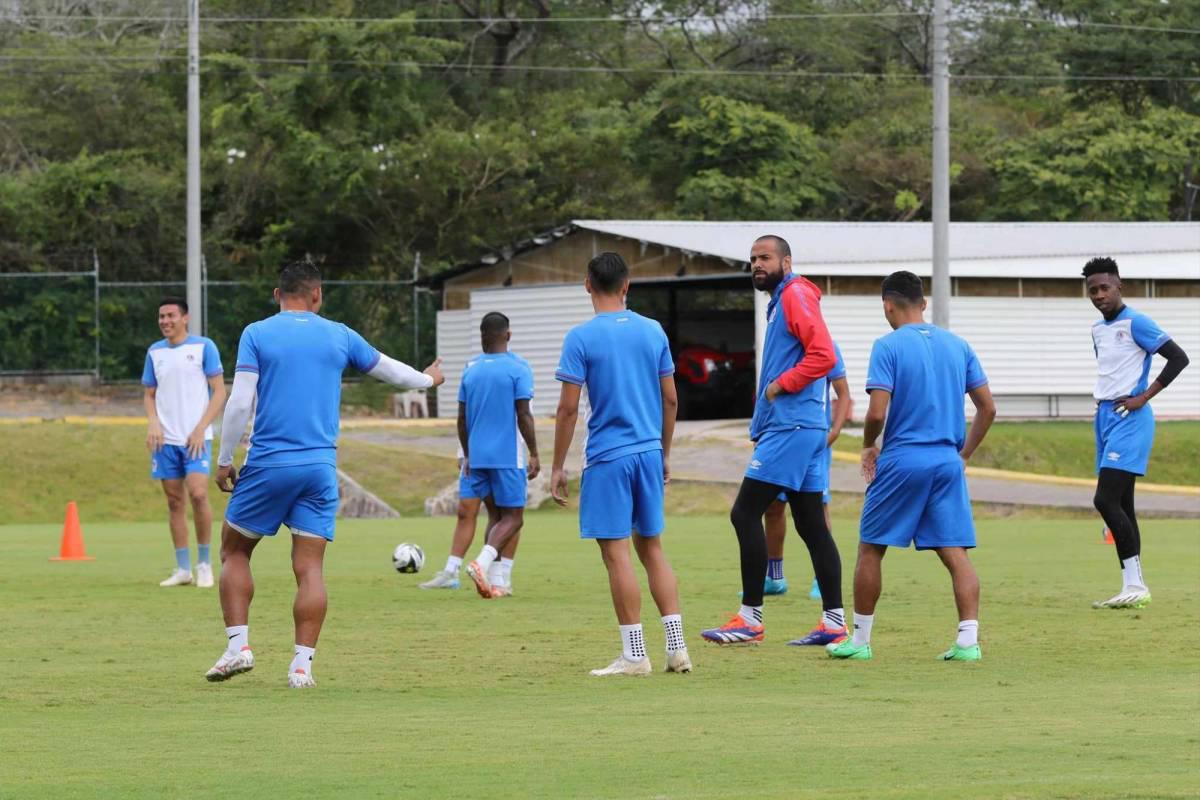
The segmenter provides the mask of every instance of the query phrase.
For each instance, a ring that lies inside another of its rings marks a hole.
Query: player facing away
[[[1094,421],[1097,481],[1094,504],[1113,536],[1122,572],[1122,590],[1110,599],[1093,603],[1094,608],[1141,608],[1152,600],[1140,563],[1141,541],[1134,500],[1136,477],[1145,474],[1153,442],[1155,422],[1149,400],[1168,386],[1189,363],[1188,356],[1152,319],[1124,305],[1117,262],[1108,257],[1089,260],[1083,270],[1088,296],[1102,315],[1091,330],[1098,371],[1094,394],[1097,405]],[[1156,352],[1168,361],[1157,378],[1147,386],[1152,357]]]
[[[721,645],[753,644],[763,641],[763,587],[769,565],[762,517],[781,492],[787,496],[796,529],[808,548],[822,596],[823,614],[820,624],[801,641],[807,644],[827,644],[847,636],[841,597],[841,566],[838,551],[826,524],[822,498],[825,487],[824,456],[828,434],[825,407],[826,377],[835,366],[835,349],[819,308],[821,291],[809,281],[792,273],[791,247],[781,236],[765,235],[754,242],[750,257],[753,288],[770,294],[757,400],[750,426],[750,438],[756,445],[730,515],[738,539],[743,596],[741,608],[724,625],[701,632],[704,640]]]
[[[866,387],[871,399],[865,419],[861,470],[868,485],[861,517],[858,557],[854,578],[854,636],[826,648],[833,658],[864,660],[872,658],[870,640],[876,604],[882,588],[881,565],[888,546],[906,547],[915,542],[916,550],[934,550],[950,573],[960,622],[956,642],[940,656],[943,660],[970,661],[981,659],[978,637],[979,580],[966,552],[977,544],[964,467],[990,428],[997,413],[984,372],[970,345],[958,336],[923,321],[925,302],[920,278],[908,271],[892,273],[882,282],[882,310],[893,332],[875,341],[871,352]],[[977,410],[968,433],[965,422],[963,394],[968,395]],[[884,434],[882,450],[875,444],[882,430]]]
[[[479,555],[466,568],[480,596],[486,599],[510,595],[509,580],[513,557],[502,559],[501,553],[511,546],[515,552],[515,540],[522,528],[528,481],[540,473],[534,418],[529,407],[533,396],[533,373],[525,359],[507,350],[511,335],[509,319],[502,313],[490,312],[483,317],[480,325],[483,354],[467,364],[459,389],[457,429],[464,456],[460,481],[460,498],[478,501],[491,496],[498,513],[498,521],[489,527]],[[489,572],[498,562],[498,584],[490,580]],[[528,462],[524,459],[527,446],[529,454]]]
[[[834,342],[836,365],[826,377],[827,385],[825,401],[828,430],[824,460],[825,487],[822,495],[826,524],[832,531],[831,518],[829,512],[832,458],[832,447],[849,417],[852,405],[843,358],[839,346]],[[764,595],[779,595],[788,593],[788,585],[784,572],[783,561],[787,530],[786,516],[787,506],[787,493],[781,493],[764,514],[764,524],[767,546],[768,565],[764,588]],[[819,585],[814,577],[809,594],[810,599],[821,600]],[[835,400],[831,404],[829,388],[833,390]]]
[[[562,384],[557,412],[551,492],[558,505],[566,506],[568,492],[565,462],[575,431],[581,392],[586,387],[591,405],[579,510],[581,538],[596,540],[608,574],[610,590],[622,641],[622,654],[607,667],[590,671],[592,676],[647,675],[652,671],[641,626],[641,594],[630,556],[629,538],[647,574],[650,591],[661,617],[666,639],[666,672],[691,672],[692,666],[684,639],[676,578],[662,548],[664,486],[670,479],[669,458],[678,402],[674,381],[674,365],[666,335],[658,323],[626,309],[630,270],[620,255],[606,251],[589,261],[586,284],[596,316],[571,330],[565,338],[556,377]]]
[[[232,392],[224,416],[216,482],[221,491],[232,492],[222,532],[220,596],[227,637],[227,648],[205,677],[219,682],[254,668],[254,657],[248,642],[248,614],[254,591],[250,560],[261,538],[274,536],[282,523],[292,534],[291,560],[297,586],[294,604],[295,650],[288,672],[289,687],[313,687],[312,661],[326,611],[327,597],[322,572],[326,544],[333,540],[339,495],[335,466],[342,374],[347,366],[404,389],[428,388],[443,383],[439,360],[421,373],[376,351],[358,333],[344,325],[318,316],[323,299],[320,271],[309,261],[284,265],[274,294],[281,311],[273,317],[247,325],[241,336]],[[232,466],[234,451],[253,413],[253,424],[248,456],[240,474]]]
[[[151,454],[151,475],[160,481],[167,499],[170,533],[175,550],[176,566],[171,575],[158,585],[165,587],[190,585],[193,581],[188,540],[186,505],[191,504],[197,545],[196,586],[209,589],[214,583],[210,552],[212,517],[207,486],[211,460],[212,422],[221,411],[226,397],[222,365],[216,345],[208,338],[188,334],[189,315],[186,300],[168,296],[158,306],[158,324],[164,338],[148,347],[143,374],[144,406],[148,421],[147,447]]]

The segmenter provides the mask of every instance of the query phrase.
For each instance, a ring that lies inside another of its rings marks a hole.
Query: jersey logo
[[[750,462],[749,467],[752,469],[758,469],[762,464],[761,460],[755,459]]]
[[[195,359],[193,355],[189,353],[189,354],[186,355],[186,360],[190,362],[194,362]]]
[[[1110,451],[1106,457],[1109,461],[1115,462],[1119,462],[1121,455],[1120,453],[1114,451]]]

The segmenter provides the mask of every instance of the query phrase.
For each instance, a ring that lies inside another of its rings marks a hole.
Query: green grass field
[[[1141,612],[1092,611],[1088,601],[1114,592],[1119,580],[1115,556],[1092,522],[983,521],[976,558],[984,588],[981,636],[986,659],[978,664],[945,664],[933,658],[953,637],[955,618],[947,580],[933,556],[899,551],[888,556],[871,663],[840,663],[783,645],[817,621],[817,605],[798,592],[767,604],[768,641],[761,647],[720,651],[698,642],[698,630],[736,607],[736,550],[727,521],[714,517],[673,518],[666,543],[680,577],[685,620],[696,672],[599,681],[586,670],[609,663],[620,646],[595,546],[580,542],[565,511],[531,514],[514,575],[517,597],[484,603],[467,590],[427,594],[390,568],[389,551],[400,540],[420,543],[428,555],[426,574],[440,566],[450,539],[449,521],[343,522],[327,562],[331,610],[315,664],[316,690],[288,691],[284,681],[292,643],[286,540],[260,546],[251,633],[259,668],[226,684],[209,685],[201,677],[225,644],[215,591],[157,588],[171,558],[161,524],[84,524],[91,563],[49,563],[59,536],[54,524],[0,527],[0,622],[0,798],[182,797],[529,798],[1194,798],[1200,785],[1200,664],[1196,657],[1200,608],[1200,541],[1196,522],[1148,521],[1142,525],[1154,605]],[[648,603],[643,612],[651,652],[661,670],[662,629]],[[797,589],[808,583],[802,548],[793,538],[787,567]],[[836,522],[846,561],[852,560],[853,520]]]

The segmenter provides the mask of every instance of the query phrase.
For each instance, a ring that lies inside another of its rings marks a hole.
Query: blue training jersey
[[[585,457],[588,464],[614,460],[624,456],[662,448],[662,402],[660,379],[674,374],[674,367],[667,336],[658,322],[627,310],[596,314],[592,319],[572,329],[565,338],[556,377],[560,381],[586,387],[591,408]]]
[[[973,350],[966,341],[950,332],[927,323],[907,324],[875,341],[871,352],[866,385],[867,392],[880,389],[890,392],[892,396],[884,433],[883,449],[885,453],[907,446],[951,446],[960,451],[965,440],[964,394],[987,383],[987,378]]]
[[[838,379],[845,378],[847,373],[840,347],[834,342],[834,349],[836,362],[834,367],[825,378],[825,401],[827,430],[832,430],[833,420],[833,408],[831,400],[831,386],[833,381]]]
[[[243,330],[239,345],[235,371],[258,373],[257,403],[246,466],[287,466],[307,464],[336,464],[336,445],[339,431],[342,373],[348,366],[367,373],[378,364],[381,355],[356,332],[343,324],[328,320],[314,313],[288,311],[249,325]]]
[[[527,361],[514,353],[479,354],[466,365],[458,393],[458,402],[465,404],[468,436],[469,463],[472,468],[490,469],[525,468],[525,453],[516,420],[516,401],[533,399],[533,373]]]

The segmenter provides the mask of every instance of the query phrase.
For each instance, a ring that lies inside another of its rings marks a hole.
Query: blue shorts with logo
[[[823,504],[828,505],[831,500],[831,476],[832,454],[832,448],[826,448],[823,456],[824,464],[823,471],[825,478],[824,487],[822,491],[822,500]],[[777,495],[777,500],[781,502],[788,503],[787,492],[782,492]]]
[[[1141,476],[1145,474],[1152,448],[1155,429],[1155,421],[1151,407],[1146,405],[1123,418],[1114,411],[1114,401],[1101,401],[1097,407],[1094,423],[1096,446],[1096,468],[1097,474],[1103,468],[1117,469]]]
[[[237,530],[256,536],[274,536],[281,525],[286,525],[295,534],[308,534],[332,541],[334,537],[335,519],[339,504],[339,494],[336,468],[330,464],[305,464],[289,466],[246,466],[240,472],[226,512],[225,520]]]
[[[819,429],[798,428],[780,431],[769,431],[761,435],[756,444],[754,452],[745,473],[746,477],[778,486],[794,492],[824,492],[827,486],[827,471],[822,453],[827,438],[826,431]]]
[[[151,455],[151,477],[156,480],[166,480],[183,479],[187,474],[194,473],[209,474],[210,470],[212,442],[208,440],[200,457],[194,459],[190,457],[186,446],[164,444],[160,449]]]
[[[469,475],[460,474],[459,485],[459,496],[463,499],[482,499],[491,496],[498,507],[505,508],[525,508],[527,496],[527,474],[524,468],[479,468],[471,467]]]
[[[588,465],[583,472],[580,501],[580,521],[581,539],[619,539],[629,537],[633,531],[644,537],[658,536],[665,528],[663,511],[664,493],[663,459],[661,450],[651,450]]]
[[[860,538],[862,542],[879,545],[905,547],[914,542],[918,550],[946,547],[974,548],[977,544],[963,461],[954,447],[926,447],[916,446],[889,453],[885,450],[879,457],[875,478],[867,488],[860,524]]]

